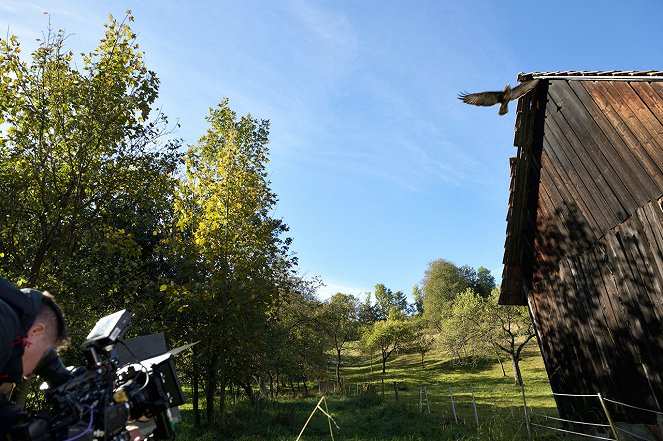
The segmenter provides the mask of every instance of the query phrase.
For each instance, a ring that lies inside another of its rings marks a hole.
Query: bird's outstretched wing
[[[508,100],[514,100],[524,95],[533,89],[538,84],[539,80],[535,79],[536,80],[531,80],[520,83],[517,87],[511,89],[505,98]]]
[[[465,103],[480,106],[491,106],[496,104],[501,101],[501,96],[504,92],[492,92],[488,92],[472,93],[473,94],[463,93],[459,94],[457,97]]]

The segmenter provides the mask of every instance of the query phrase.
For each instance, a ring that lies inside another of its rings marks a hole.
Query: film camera
[[[148,336],[126,341],[122,339],[130,325],[131,313],[124,309],[99,320],[84,342],[84,352],[87,366],[70,370],[66,368],[54,349],[47,353],[39,363],[36,372],[46,383],[42,387],[51,410],[33,416],[26,422],[13,429],[9,436],[9,441],[91,441],[95,440],[116,441],[130,441],[130,436],[127,427],[128,422],[149,419],[155,427],[147,439],[160,440],[174,439],[174,424],[179,414],[176,407],[184,403],[184,398],[176,373],[172,353],[165,350],[165,341],[160,345]],[[163,354],[142,359],[146,353],[154,352],[155,346],[163,350]]]

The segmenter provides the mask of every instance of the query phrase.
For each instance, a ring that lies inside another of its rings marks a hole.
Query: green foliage
[[[393,310],[402,313],[406,313],[408,307],[407,300],[402,291],[393,292],[393,291],[382,284],[376,284],[375,289],[375,302],[374,309],[377,320],[385,320]]]
[[[358,306],[359,302],[357,298],[351,295],[341,293],[337,293],[324,304],[324,310],[323,315],[320,319],[323,328],[326,334],[331,340],[331,344],[336,354],[336,378],[337,384],[341,384],[340,376],[341,374],[341,359],[344,346],[347,342],[359,339],[359,322],[357,316]]]
[[[322,324],[327,323],[324,319],[325,313],[323,306],[312,294],[315,290],[315,283],[311,281],[298,281],[298,290],[294,290],[285,297],[274,314],[274,318],[268,321],[266,350],[259,359],[257,374],[263,381],[267,375],[271,380],[270,384],[279,379],[299,381],[306,381],[311,378],[319,378],[324,375],[330,358],[326,352],[330,344],[330,338]],[[270,392],[275,393],[274,389],[270,387]]]
[[[424,296],[421,302],[427,319],[438,331],[442,331],[442,322],[446,320],[453,304],[457,297],[468,289],[484,298],[488,297],[495,286],[495,279],[485,267],[479,267],[478,271],[467,265],[459,267],[450,261],[443,259],[439,259],[430,263],[425,273],[422,289]]]
[[[402,313],[393,309],[389,316],[386,320],[376,321],[373,325],[366,329],[362,337],[362,345],[370,351],[376,350],[380,351],[382,362],[382,373],[386,373],[386,363],[389,358],[394,352],[405,348],[412,341],[412,328]]]
[[[371,292],[366,292],[364,301],[360,302],[357,307],[357,315],[359,323],[364,326],[369,325],[376,321],[378,319],[376,309],[371,302]]]
[[[533,324],[526,307],[508,306],[498,305],[499,289],[494,289],[489,297],[485,298],[477,294],[472,289],[468,289],[456,297],[447,314],[441,323],[440,342],[445,349],[458,360],[471,361],[479,357],[484,357],[498,351],[505,353],[511,359],[514,372],[514,379],[516,384],[520,384],[521,380],[519,365],[523,348],[535,336]]]
[[[450,305],[456,296],[464,291],[471,286],[471,281],[467,280],[459,267],[447,260],[443,259],[439,259],[430,263],[428,268],[425,273],[422,288],[424,295],[423,307],[427,318],[438,330],[441,330],[441,323],[447,314]]]
[[[419,316],[423,315],[424,311],[424,293],[420,286],[415,284],[412,288],[412,294],[414,301],[413,307],[414,311],[413,310],[414,315],[418,315]]]
[[[225,99],[207,117],[210,127],[196,145],[190,146],[185,158],[186,176],[175,197],[176,228],[170,244],[173,255],[179,256],[174,283],[168,290],[174,309],[185,314],[178,327],[182,339],[201,339],[200,348],[207,394],[211,397],[219,384],[224,391],[229,381],[248,387],[266,349],[268,324],[282,295],[289,292],[292,283],[291,270],[296,261],[288,253],[290,239],[280,238],[289,229],[281,220],[270,217],[277,196],[271,191],[265,167],[268,160],[268,144],[269,122],[247,116],[238,118]],[[206,408],[209,420],[213,419],[212,408]]]
[[[75,344],[99,317],[129,304],[136,315],[134,330],[149,329],[163,298],[156,288],[163,269],[159,246],[160,234],[170,217],[175,171],[179,163],[178,143],[162,140],[167,131],[167,120],[161,113],[151,117],[151,109],[158,92],[158,79],[146,66],[132,31],[125,21],[133,21],[130,12],[122,23],[111,17],[97,49],[83,55],[80,69],[72,51],[65,50],[65,33],[49,29],[28,61],[22,59],[18,39],[13,36],[0,42],[0,210],[0,270],[3,276],[28,286],[52,290],[67,313]]]
[[[477,293],[483,297],[488,297],[496,286],[495,278],[493,277],[488,269],[480,265],[476,272],[476,279],[474,284],[474,288]]]

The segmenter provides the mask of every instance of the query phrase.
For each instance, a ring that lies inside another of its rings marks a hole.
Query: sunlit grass
[[[383,396],[381,366],[378,358],[374,357],[372,369],[369,358],[352,349],[344,359],[342,371],[345,395],[320,389],[326,397],[329,410],[341,430],[334,428],[334,440],[390,440],[399,441],[430,440],[510,440],[527,439],[521,387],[515,386],[509,359],[503,361],[507,376],[504,375],[496,357],[462,363],[438,353],[427,354],[423,367],[419,354],[402,354],[387,361]],[[194,431],[191,403],[182,406],[183,422],[178,425],[178,440],[199,441],[223,439],[244,440],[294,440],[319,399],[317,381],[309,384],[310,397],[296,396],[280,397],[275,400],[265,400],[254,406],[243,400],[228,404],[227,430],[224,434],[215,429],[198,433]],[[521,365],[528,407],[539,413],[553,416],[557,414],[543,362],[535,344],[525,351]],[[303,440],[331,440],[327,418],[318,411],[304,432]],[[551,440],[560,438],[553,432],[534,432],[534,439]],[[420,414],[420,389],[424,385],[428,394],[428,404],[422,393],[422,406]],[[454,400],[456,416],[451,403],[451,393]],[[398,387],[398,398],[394,390],[394,381]]]

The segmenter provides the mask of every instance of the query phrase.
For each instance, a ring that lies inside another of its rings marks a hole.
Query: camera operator
[[[0,441],[5,441],[7,432],[25,415],[17,405],[10,402],[9,397],[14,386],[23,380],[31,377],[43,356],[53,347],[60,348],[66,344],[67,332],[62,311],[50,294],[32,289],[19,289],[8,281],[0,278]]]

